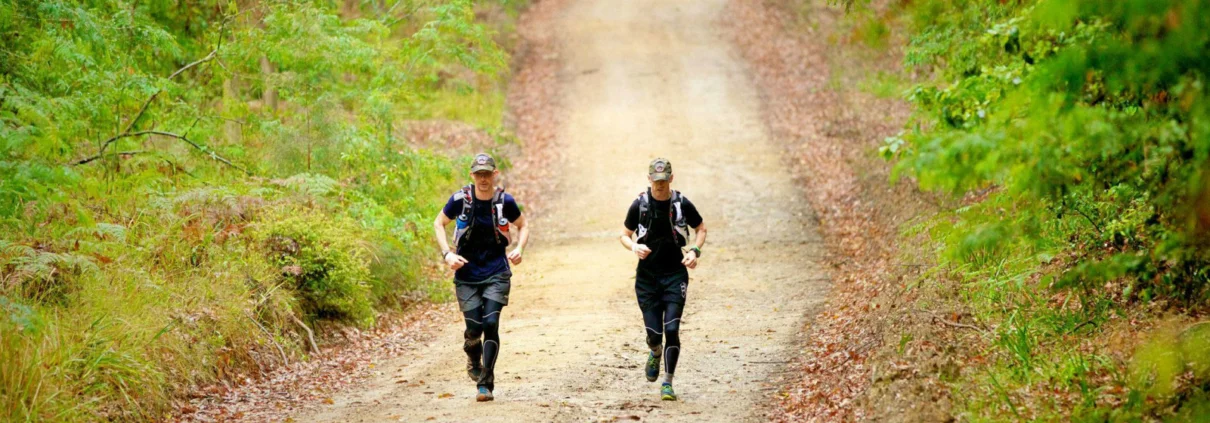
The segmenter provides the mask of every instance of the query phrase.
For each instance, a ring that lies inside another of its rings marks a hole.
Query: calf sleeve
[[[664,348],[665,362],[665,370],[668,375],[674,374],[678,359],[679,359],[681,343],[679,337],[679,326],[683,311],[683,304],[667,303],[664,310],[663,317],[663,321],[664,337],[666,341]]]
[[[464,332],[464,350],[472,362],[478,363],[481,358],[483,351],[483,344],[481,338],[484,332],[482,312],[482,308],[464,312],[463,311],[466,328]]]
[[[649,310],[642,310],[646,336],[646,342],[652,353],[658,356],[663,354],[661,347],[663,340],[664,331],[663,327],[662,318],[663,310],[657,308],[653,308]]]
[[[484,370],[480,379],[478,385],[486,387],[490,390],[494,390],[494,367],[499,354],[500,346],[499,328],[501,313],[504,305],[498,302],[491,300],[485,300],[484,310],[483,331],[484,336],[483,345],[483,362]]]

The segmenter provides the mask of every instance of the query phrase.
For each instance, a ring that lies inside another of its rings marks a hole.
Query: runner
[[[653,382],[659,378],[660,360],[664,358],[665,372],[661,386],[661,399],[673,401],[677,398],[672,386],[673,377],[680,354],[679,324],[685,305],[689,278],[687,269],[695,269],[701,254],[701,247],[705,244],[707,231],[702,218],[692,203],[678,192],[670,188],[673,176],[671,163],[667,159],[657,158],[649,164],[650,187],[631,204],[624,223],[625,228],[620,239],[623,246],[635,253],[639,260],[636,271],[635,288],[646,331],[646,340],[650,350],[645,371],[647,380]],[[682,251],[689,241],[688,227],[695,228],[694,246],[687,251]]]
[[[474,183],[453,194],[435,220],[434,225],[437,240],[444,261],[454,272],[455,291],[466,326],[464,348],[468,358],[467,370],[470,377],[477,382],[477,402],[494,400],[494,370],[500,347],[499,326],[502,308],[507,305],[512,273],[509,264],[521,264],[524,247],[528,240],[530,230],[513,197],[494,185],[499,174],[493,158],[486,154],[480,153],[474,157],[470,170]],[[452,221],[456,221],[456,230],[453,238],[454,250],[450,249],[445,228]],[[516,226],[518,234],[514,243],[510,230],[510,226]],[[511,252],[505,253],[510,244],[516,244]]]

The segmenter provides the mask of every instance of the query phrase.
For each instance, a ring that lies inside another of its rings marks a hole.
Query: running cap
[[[475,156],[472,162],[470,170],[472,172],[487,171],[492,171],[496,170],[496,165],[494,159],[489,155],[485,153],[480,153]]]
[[[649,164],[649,175],[652,181],[661,181],[670,179],[672,175],[672,167],[670,161],[664,158],[656,158]]]

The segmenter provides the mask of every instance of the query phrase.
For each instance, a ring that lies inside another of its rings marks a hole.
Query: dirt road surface
[[[461,323],[452,323],[431,343],[393,361],[377,364],[378,372],[361,389],[334,397],[332,403],[293,417],[297,422],[464,421],[498,422],[647,420],[676,421],[761,421],[772,387],[767,382],[789,361],[806,318],[823,299],[828,276],[819,266],[823,252],[809,207],[789,175],[781,149],[771,143],[761,119],[760,101],[742,63],[716,26],[726,0],[572,0],[558,18],[562,41],[560,82],[565,114],[560,135],[565,151],[557,192],[546,202],[551,210],[533,222],[534,238],[522,265],[516,266],[510,305],[504,310],[495,402],[475,403],[475,385],[465,374]],[[688,287],[689,301],[682,325],[683,350],[675,380],[680,402],[660,402],[657,383],[647,383],[641,372],[646,355],[644,331],[632,288],[636,258],[617,242],[628,205],[646,185],[646,164],[655,156],[669,157],[676,173],[674,185],[697,205],[710,230],[705,254]]]

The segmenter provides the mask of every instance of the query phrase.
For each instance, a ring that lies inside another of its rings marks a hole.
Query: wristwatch
[[[703,255],[702,254],[701,249],[695,246],[695,247],[690,248],[690,250],[695,252],[698,259],[699,258]]]
[[[445,260],[446,258],[451,252],[450,250],[443,250],[441,254],[442,254],[442,260]]]

